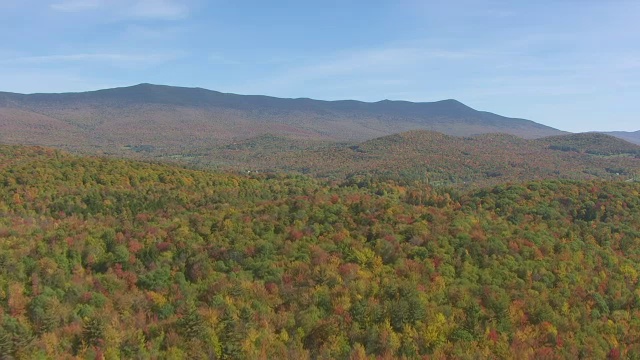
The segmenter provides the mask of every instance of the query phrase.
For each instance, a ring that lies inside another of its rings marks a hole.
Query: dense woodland
[[[8,359],[82,358],[255,359],[478,358],[640,358],[640,182],[589,180],[542,180],[465,190],[362,177],[330,183],[304,176],[259,174],[243,176],[185,169],[161,164],[76,156],[44,148],[0,146],[0,329],[0,355]]]
[[[553,178],[557,179],[590,180],[599,179],[628,180],[638,176],[640,165],[640,146],[603,134],[589,133],[558,136],[531,140],[505,134],[486,134],[469,137],[455,137],[432,131],[417,130],[378,138],[360,143],[348,143],[340,144],[316,141],[312,142],[274,136],[260,136],[220,147],[206,148],[173,156],[161,156],[160,159],[169,159],[206,168],[214,168],[227,171],[238,170],[300,173],[328,179],[342,179],[346,177],[374,175],[379,178],[391,179],[402,182],[418,181],[427,182],[432,186],[454,186],[460,188],[470,188],[480,186],[491,186],[507,182],[520,182]],[[139,151],[143,155],[150,154]]]

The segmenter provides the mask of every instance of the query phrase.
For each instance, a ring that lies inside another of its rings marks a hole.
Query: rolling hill
[[[603,134],[574,134],[536,139],[524,139],[508,134],[484,134],[471,137],[457,137],[424,130],[414,130],[373,139],[359,143],[336,143],[297,141],[275,136],[261,136],[228,145],[195,152],[179,159],[206,168],[268,172],[295,172],[333,179],[373,175],[397,179],[427,181],[434,185],[477,186],[550,178],[585,179],[629,179],[637,176],[640,169],[640,146]]]
[[[552,149],[556,150],[576,152],[607,156],[624,154],[629,155],[640,155],[640,146],[615,136],[601,133],[579,133],[566,135],[547,137],[539,140],[539,142],[546,144]]]
[[[499,132],[512,134],[525,138],[535,138],[560,134],[564,132],[528,120],[509,118],[487,112],[475,110],[455,100],[421,103],[387,100],[371,103],[356,101],[323,101],[308,99],[286,99],[270,97],[229,94],[197,88],[187,88],[142,84],[136,86],[79,93],[49,94],[30,94],[0,93],[0,143],[56,146],[70,150],[109,153],[119,152],[125,146],[143,146],[158,153],[176,152],[186,148],[193,149],[222,144],[267,134],[291,138],[333,141],[363,141],[408,130],[423,129],[459,136]]]

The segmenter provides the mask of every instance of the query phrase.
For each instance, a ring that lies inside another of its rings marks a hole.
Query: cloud
[[[187,17],[189,12],[187,7],[183,4],[167,0],[141,0],[133,3],[131,7],[126,12],[127,15],[131,17],[160,19],[173,20],[181,19]]]
[[[133,24],[128,26],[122,34],[124,40],[161,40],[166,41],[175,39],[189,31],[189,27],[181,26],[144,26],[137,24]]]
[[[324,60],[323,62],[302,66],[289,71],[283,75],[292,80],[299,78],[301,80],[334,75],[338,75],[355,72],[368,72],[393,71],[405,66],[415,65],[425,61],[437,59],[448,59],[450,60],[461,59],[477,56],[476,54],[469,52],[458,52],[435,49],[405,48],[378,48],[351,52],[345,52]]]
[[[161,63],[173,60],[182,56],[182,54],[176,53],[139,54],[115,53],[79,53],[77,54],[50,55],[26,56],[0,59],[0,63],[7,64],[16,64],[20,65],[31,64],[46,64],[57,63],[80,62],[94,63],[97,62],[104,62],[116,64],[143,65],[149,65]]]
[[[107,16],[111,16],[120,19],[143,19],[166,20],[179,20],[188,17],[189,13],[189,8],[185,1],[165,0],[113,0],[109,1],[103,0],[68,0],[59,2],[50,5],[50,8],[55,11],[71,13],[78,13],[90,11],[99,11]]]
[[[283,66],[291,66],[294,64],[309,60],[311,57],[298,54],[283,54],[275,55],[270,53],[256,54],[250,56],[230,55],[217,52],[208,55],[207,59],[211,63],[217,65],[237,65],[257,67],[268,66],[272,67]]]
[[[455,51],[440,49],[433,49],[414,47],[383,47],[353,51],[340,52],[316,62],[304,64],[290,68],[274,76],[264,80],[263,84],[264,88],[282,88],[296,85],[313,80],[335,78],[346,76],[366,75],[371,76],[383,76],[396,75],[404,77],[411,68],[421,67],[432,61],[460,61],[485,56],[481,52],[469,50],[465,51]],[[376,78],[366,77],[371,80],[376,81]]]
[[[220,65],[243,65],[247,63],[244,63],[244,62],[228,58],[222,55],[218,54],[210,54],[208,58],[209,62],[213,64]]]
[[[16,71],[9,69],[0,69],[0,76],[3,80],[0,89],[0,91],[8,91],[20,93],[47,92],[75,92],[101,89],[129,85],[121,81],[117,81],[112,78],[101,79],[72,72],[55,70],[21,71]]]
[[[104,3],[100,0],[69,0],[50,5],[51,9],[58,11],[65,12],[77,12],[95,9],[101,7]]]
[[[484,16],[498,18],[504,18],[513,17],[518,15],[518,13],[512,10],[500,9],[488,9],[483,12],[479,12],[479,16]]]

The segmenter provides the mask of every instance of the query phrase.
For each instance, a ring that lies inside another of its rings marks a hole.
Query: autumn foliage
[[[42,148],[0,146],[0,357],[5,358],[168,358],[272,359],[465,358],[631,358],[640,352],[640,184],[634,182],[551,180],[506,184],[469,191],[430,187],[425,184],[403,185],[389,180],[345,181],[330,184],[304,176],[259,175],[243,176],[186,169],[150,163],[77,156]]]

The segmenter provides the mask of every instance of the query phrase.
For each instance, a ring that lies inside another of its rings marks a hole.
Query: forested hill
[[[417,129],[425,129],[455,135],[467,135],[496,132],[503,132],[531,138],[562,134],[562,131],[527,120],[506,117],[473,109],[455,100],[418,103],[388,100],[372,103],[348,100],[342,101],[323,101],[308,99],[287,99],[264,96],[254,96],[230,94],[203,89],[141,84],[135,86],[79,93],[49,94],[30,94],[0,93],[0,143],[52,146],[78,151],[111,152],[128,145],[146,145],[174,152],[186,149],[198,149],[271,133],[275,135],[301,139],[335,141],[362,141],[399,132]]]
[[[371,179],[368,183],[327,184],[304,176],[236,176],[141,162],[78,157],[48,149],[0,146],[0,353],[1,358],[149,358],[294,359],[437,358],[630,358],[640,352],[640,295],[638,288],[640,255],[640,183],[550,180],[495,186],[466,193]]]
[[[628,180],[640,175],[640,146],[603,134],[573,134],[530,140],[506,134],[485,134],[472,137],[457,137],[424,130],[416,130],[383,137],[356,144],[330,144],[319,142],[295,141],[281,137],[263,136],[237,142],[233,144],[185,154],[192,156],[180,157],[180,161],[207,167],[215,167],[231,170],[290,172],[304,173],[324,178],[341,179],[369,174],[408,181],[420,181],[439,186],[485,186],[508,182],[558,178],[571,179],[607,179]]]
[[[551,149],[564,151],[575,152],[606,156],[626,154],[624,155],[640,155],[640,146],[631,142],[607,134],[597,133],[581,133],[577,134],[572,134],[557,136],[553,136],[540,139],[536,141],[545,144]]]

